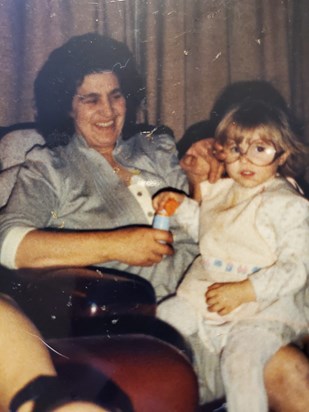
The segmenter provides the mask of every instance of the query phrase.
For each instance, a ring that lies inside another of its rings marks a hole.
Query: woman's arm
[[[214,139],[209,138],[207,139],[203,139],[193,144],[187,151],[180,161],[180,165],[185,172],[189,181],[190,193],[191,197],[198,201],[201,201],[200,182],[207,180],[211,183],[216,182],[222,175],[224,171],[224,166],[214,154]]]
[[[96,194],[95,190],[83,192],[82,187],[87,185],[75,176],[76,170],[72,171],[73,178],[68,173],[68,168],[63,168],[63,158],[59,170],[58,159],[51,152],[43,150],[34,152],[21,171],[8,205],[0,214],[0,232],[1,262],[5,262],[6,258],[4,249],[8,251],[15,249],[11,261],[13,266],[20,268],[26,267],[30,268],[64,266],[82,266],[99,264],[114,260],[131,265],[145,266],[158,263],[164,255],[169,255],[173,253],[172,248],[168,244],[172,243],[172,238],[170,234],[149,228],[133,226],[123,227],[129,224],[122,218],[123,223],[120,227],[121,218],[118,222],[119,229],[114,229],[107,225],[108,230],[103,229],[108,219],[108,212],[94,215],[90,221],[91,196]],[[11,244],[15,247],[3,248],[6,241],[15,228],[29,228],[35,229]],[[100,230],[92,229],[93,222],[97,222],[101,225]],[[78,221],[85,217],[89,219],[86,223],[82,221],[79,228]],[[165,244],[158,242],[165,240]]]
[[[173,240],[170,232],[163,231],[150,228],[129,227],[121,229],[104,231],[74,232],[58,232],[35,230],[28,233],[21,242],[17,250],[15,263],[17,268],[31,268],[77,266],[84,266],[93,265],[115,260],[129,265],[142,266],[150,266],[161,261],[164,255],[173,255],[173,250],[170,245]]]

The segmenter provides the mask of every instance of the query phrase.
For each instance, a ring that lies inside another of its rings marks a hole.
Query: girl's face
[[[111,72],[104,72],[100,73],[96,73],[85,76],[83,82],[77,91],[73,99],[72,108],[72,116],[74,120],[75,129],[78,134],[82,135],[90,146],[102,153],[110,151],[114,148],[116,142],[122,131],[125,119],[126,111],[126,101],[121,91],[117,76]]]
[[[249,161],[246,154],[249,147],[253,143],[259,143],[259,141],[262,145],[265,140],[261,139],[260,133],[257,129],[250,134],[248,133],[244,138],[234,141],[229,140],[226,145],[231,145],[235,144],[243,154],[235,161],[230,163],[226,162],[225,166],[228,176],[244,187],[251,188],[263,183],[276,175],[278,167],[284,164],[289,154],[286,152],[275,158],[270,164],[262,166],[263,165],[257,165]]]

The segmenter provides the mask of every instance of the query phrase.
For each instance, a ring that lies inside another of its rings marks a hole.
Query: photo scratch
[[[60,356],[64,358],[69,359],[69,357],[66,357],[68,356],[62,354],[49,345],[42,339],[38,337],[44,345],[50,349],[52,351]]]
[[[62,354],[45,342],[44,339],[43,339],[38,335],[31,333],[27,331],[24,331],[28,334],[36,338],[42,342],[45,346],[55,353],[64,358],[69,359],[70,359],[69,357],[63,354]]]
[[[219,59],[220,56],[221,58],[222,52],[219,52],[212,61],[213,62]]]
[[[128,64],[130,60],[129,58],[125,63],[123,66],[120,62],[119,62],[114,65],[113,64],[113,69],[119,66],[121,70],[122,69],[126,68],[126,67]]]

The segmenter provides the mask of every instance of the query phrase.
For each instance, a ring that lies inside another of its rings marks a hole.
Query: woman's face
[[[84,137],[89,146],[103,153],[113,149],[118,138],[122,131],[125,119],[126,111],[126,101],[121,91],[117,76],[112,72],[104,72],[100,73],[96,73],[85,76],[82,84],[77,90],[72,102],[72,116],[74,120],[75,128],[76,132]]]

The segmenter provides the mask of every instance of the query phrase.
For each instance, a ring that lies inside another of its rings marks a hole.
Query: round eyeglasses
[[[232,163],[238,160],[242,156],[246,156],[247,160],[252,163],[258,166],[266,166],[271,164],[279,157],[285,152],[283,151],[277,151],[273,143],[269,142],[259,141],[253,141],[248,147],[245,152],[236,142],[232,142],[224,146],[224,152],[226,156],[225,161],[227,163]]]

